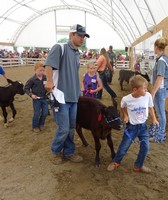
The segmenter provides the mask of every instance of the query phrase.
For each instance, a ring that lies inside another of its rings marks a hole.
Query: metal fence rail
[[[13,67],[29,65],[32,66],[38,61],[44,63],[45,61],[45,59],[37,58],[3,58],[5,59],[0,59],[0,66],[7,67]],[[116,66],[117,69],[128,69],[129,67],[129,61],[117,61]],[[85,67],[86,66],[88,62],[93,61],[91,62],[96,62],[96,60],[94,59],[87,60],[81,59],[80,61],[81,67]]]

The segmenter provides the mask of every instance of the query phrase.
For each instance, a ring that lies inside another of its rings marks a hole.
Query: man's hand
[[[53,74],[53,70],[51,66],[46,66],[45,68],[45,72],[47,79],[45,86],[45,88],[48,92],[52,92],[52,91],[54,87],[53,80],[52,81]]]
[[[54,87],[54,85],[52,81],[47,81],[45,85],[45,89],[49,92],[53,92],[52,91]]]

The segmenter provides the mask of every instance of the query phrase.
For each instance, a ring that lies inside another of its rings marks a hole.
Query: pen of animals
[[[52,111],[46,120],[46,129],[39,133],[31,132],[31,124],[33,111],[30,97],[26,95],[16,95],[14,103],[17,113],[15,120],[9,124],[8,128],[5,128],[1,118],[0,125],[0,200],[152,200],[156,199],[167,200],[168,188],[168,139],[162,144],[150,143],[150,151],[144,164],[152,169],[152,174],[136,173],[132,171],[133,165],[139,149],[139,144],[132,144],[127,154],[124,158],[120,167],[115,172],[108,172],[107,167],[111,161],[110,156],[110,150],[105,139],[101,141],[102,146],[100,154],[101,162],[99,167],[95,167],[94,162],[95,154],[94,141],[90,131],[84,129],[84,134],[90,146],[84,147],[78,135],[75,133],[75,141],[78,153],[83,156],[84,161],[80,163],[73,163],[67,160],[60,165],[54,165],[52,154],[50,150],[50,146],[55,133],[56,125],[53,120]],[[19,80],[24,83],[34,74],[33,67],[26,66],[24,67],[15,67],[5,68],[8,77],[13,80]],[[111,86],[117,94],[118,108],[119,110],[121,98],[130,92],[130,87],[124,82],[124,90],[121,91],[118,79],[118,70],[116,70]],[[116,151],[123,135],[123,130],[112,130],[112,135],[115,151]],[[111,105],[111,99],[109,94],[104,89],[102,101],[105,105]],[[0,80],[0,85],[7,85],[6,81],[1,75]],[[80,78],[85,71],[85,68],[80,68]],[[7,108],[8,112],[8,119],[11,115],[11,110]],[[148,120],[148,125],[152,124],[150,116]],[[2,112],[0,109],[0,116],[2,116]],[[167,133],[168,135],[168,126]]]

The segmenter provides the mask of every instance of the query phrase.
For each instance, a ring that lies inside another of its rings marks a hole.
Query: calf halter
[[[104,119],[105,118],[107,124],[109,124],[114,121],[120,120],[120,117],[115,117],[111,119],[108,120],[104,115]]]
[[[120,117],[116,117],[112,118],[109,120],[107,119],[105,115],[103,115],[105,120],[108,125],[112,122],[115,121],[120,120]],[[98,117],[98,121],[99,123],[102,119],[102,113],[100,113]]]

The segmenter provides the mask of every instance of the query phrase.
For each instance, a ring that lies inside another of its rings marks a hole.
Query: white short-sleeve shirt
[[[129,120],[129,122],[133,125],[144,123],[147,120],[149,112],[149,107],[153,107],[153,102],[151,94],[148,92],[146,92],[146,94],[147,95],[136,98],[133,97],[132,94],[130,94],[126,96],[123,97],[121,101],[121,108],[122,108],[126,107],[127,109]]]

